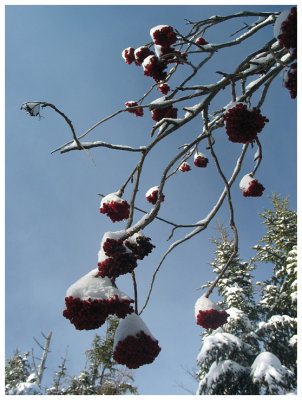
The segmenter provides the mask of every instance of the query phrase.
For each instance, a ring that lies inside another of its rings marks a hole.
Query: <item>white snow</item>
[[[232,373],[237,374],[241,372],[245,372],[247,369],[236,362],[231,360],[225,360],[223,361],[219,361],[218,364],[215,360],[211,366],[208,372],[202,380],[200,381],[199,386],[200,387],[205,385],[209,388],[216,382],[218,381],[221,375],[225,375],[228,371],[234,372]]]
[[[210,309],[219,310],[219,307],[211,300],[204,295],[199,298],[198,299],[195,304],[195,316],[196,318],[199,313],[199,311],[212,310]]]
[[[197,362],[202,363],[206,358],[208,353],[211,353],[216,348],[222,349],[225,346],[241,348],[243,345],[242,341],[238,337],[230,333],[222,332],[219,328],[215,331],[204,339],[203,345],[197,357]]]
[[[294,318],[287,315],[274,315],[266,322],[260,322],[258,326],[259,326],[259,329],[274,327],[274,328],[278,329],[278,324],[285,325],[295,326],[297,322],[297,318]]]
[[[194,160],[195,160],[199,157],[206,158],[206,157],[203,153],[199,152],[196,152],[194,155]]]
[[[293,347],[297,345],[297,339],[298,339],[297,335],[294,335],[290,338],[289,342],[288,342],[290,347]]]
[[[247,190],[254,179],[250,174],[246,174],[241,180],[239,184],[240,189],[243,191]]]
[[[129,47],[125,49],[122,51],[122,56],[125,61],[126,61],[127,57],[126,59],[126,52],[129,52],[131,48],[132,47]]]
[[[153,339],[156,340],[140,316],[139,316],[135,313],[134,313],[127,315],[124,319],[120,320],[120,321],[115,334],[113,348],[114,350],[117,344],[128,336],[134,336],[134,337],[141,331],[142,331]]]
[[[151,60],[151,59],[155,59],[153,58],[157,59],[155,55],[149,55],[149,56],[145,58],[142,64],[143,68],[145,69],[145,68],[149,63]]]
[[[261,75],[259,78],[251,82],[246,86],[245,90],[247,91],[257,84],[257,83],[263,79],[263,78]]]
[[[275,22],[273,30],[274,36],[277,40],[281,32],[281,26],[283,22],[287,19],[290,13],[290,10],[285,10],[278,16]]]
[[[277,382],[284,382],[284,376],[290,375],[293,373],[280,363],[280,361],[273,353],[267,352],[261,352],[256,358],[253,363],[251,367],[251,374],[254,382],[259,382],[263,380],[270,386],[275,386]]]
[[[123,202],[124,200],[115,193],[111,193],[102,198],[100,205],[100,208],[102,208],[103,204],[108,203],[112,202],[110,201],[119,202]]]
[[[149,104],[151,105],[149,106],[156,105],[156,108],[165,108],[169,106],[173,103],[173,100],[166,100],[166,97],[164,96],[161,97],[156,99]]]
[[[125,236],[126,232],[125,230],[119,230],[121,231],[111,232],[105,232],[101,241],[100,245],[100,249],[98,253],[98,262],[101,262],[108,258],[105,253],[103,247],[103,246],[107,239],[111,239],[118,240]],[[125,252],[131,252],[125,245]]]
[[[228,319],[228,323],[235,322],[240,322],[240,324],[244,324],[244,325],[247,329],[247,330],[252,328],[252,325],[247,315],[241,310],[235,307],[232,307],[226,310],[226,311],[229,315]]]
[[[166,27],[170,28],[170,26],[168,25],[160,25],[156,26],[150,29],[150,35],[153,41],[154,37],[154,35],[153,37],[155,31],[160,30],[163,28],[167,28]]]
[[[130,298],[125,294],[118,289],[112,286],[111,280],[107,277],[103,278],[97,276],[98,268],[95,268],[81,278],[73,284],[67,289],[66,296],[67,297],[71,296],[75,298],[80,298],[81,300],[94,299],[108,299],[114,296],[118,296],[118,298],[123,299],[130,300]]]
[[[145,196],[147,197],[151,195],[153,195],[151,194],[155,191],[158,191],[159,190],[159,186],[156,186],[152,187],[147,191]]]

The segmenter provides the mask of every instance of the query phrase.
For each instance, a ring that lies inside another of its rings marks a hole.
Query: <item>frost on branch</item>
[[[26,102],[28,103],[23,103],[21,106],[21,110],[25,110],[30,116],[40,116],[40,103],[30,102]]]
[[[113,357],[117,363],[125,365],[131,369],[136,369],[143,365],[152,363],[161,350],[156,339],[155,339],[146,325],[143,321],[137,314],[133,313],[125,318],[126,319],[120,321],[119,325],[116,331],[114,342]]]

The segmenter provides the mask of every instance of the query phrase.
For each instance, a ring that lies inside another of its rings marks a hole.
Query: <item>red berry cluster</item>
[[[109,315],[115,315],[120,318],[125,318],[126,314],[132,314],[133,310],[129,303],[133,303],[133,300],[121,299],[116,295],[109,299],[91,299],[83,300],[70,296],[65,298],[66,309],[63,312],[63,316],[68,319],[75,326],[77,330],[87,330],[96,329],[103,325]]]
[[[106,258],[106,259],[98,263],[98,267],[99,271],[98,275],[103,278],[106,276],[110,278],[115,278],[122,275],[132,272],[137,266],[137,258],[133,254],[129,253],[117,253],[112,257]]]
[[[150,33],[154,43],[161,46],[165,48],[169,47],[177,41],[177,37],[173,27],[165,25],[162,25],[151,29]]]
[[[137,236],[135,242],[128,240],[125,241],[125,245],[131,250],[133,255],[138,259],[141,260],[146,256],[152,252],[153,248],[155,248],[155,246],[150,242],[151,238],[143,236]]]
[[[146,193],[146,197],[147,201],[154,205],[157,201],[158,197],[158,188],[154,188],[154,190],[150,190]],[[165,198],[165,196],[163,193],[161,196],[161,202],[163,202]]]
[[[151,110],[152,119],[157,122],[163,119],[164,118],[173,118],[173,119],[177,118],[177,113],[178,109],[171,106],[163,108],[155,108]]]
[[[137,108],[130,110],[128,110],[129,113],[133,113],[137,116],[142,116],[144,115],[144,111],[142,107],[138,107],[138,103],[134,101],[127,101],[126,103],[125,101],[125,106],[128,107],[137,107]]]
[[[134,50],[135,52],[134,48],[130,47],[127,48],[122,51],[122,56],[127,64],[133,64],[131,63],[135,61]]]
[[[142,331],[141,331],[134,336],[129,335],[124,339],[118,342],[113,353],[113,358],[116,362],[120,364],[125,365],[130,369],[134,369],[138,368],[143,365],[152,363],[162,349],[158,346],[158,342]]]
[[[229,109],[224,113],[223,117],[226,128],[227,134],[230,141],[237,143],[248,143],[253,141],[257,136],[257,134],[261,132],[265,125],[265,123],[269,121],[266,117],[261,115],[260,110],[256,108],[248,109],[246,104],[238,103],[233,107]]]
[[[216,329],[226,323],[229,316],[229,314],[225,311],[220,311],[213,309],[208,309],[210,310],[199,311],[198,315],[197,316],[197,324],[205,328],[206,329]]]
[[[146,46],[141,46],[134,51],[134,56],[136,65],[140,66],[147,57],[155,54]]]
[[[161,93],[165,95],[170,91],[170,89],[169,85],[166,84],[166,83],[162,83],[158,85],[158,88]]]
[[[121,221],[128,218],[129,216],[130,210],[130,206],[127,201],[123,200],[119,201],[112,200],[108,202],[102,201],[100,209],[100,213],[105,214],[110,218],[112,222],[116,222]]]
[[[179,166],[179,170],[182,172],[187,172],[191,170],[191,169],[190,165],[186,162],[184,162]]]
[[[284,86],[289,90],[291,98],[294,99],[297,97],[297,63],[293,63],[290,67],[290,69],[287,73],[286,79],[284,79]]]
[[[144,72],[144,75],[151,77],[157,82],[158,82],[165,79],[167,75],[167,73],[165,70],[167,66],[167,64],[166,63],[162,61],[154,55],[149,55],[151,56],[146,57],[143,62],[142,64]]]
[[[247,189],[243,190],[243,196],[246,197],[258,197],[262,196],[264,190],[265,190],[264,186],[255,179],[253,179],[249,185]]]
[[[201,153],[197,153],[194,157],[194,164],[196,167],[203,168],[207,167],[208,162],[209,162],[208,158],[207,158]]]
[[[280,33],[278,36],[279,43],[286,48],[291,52],[291,56],[293,60],[297,58],[297,7],[292,7],[288,16],[286,20],[282,22],[281,26]]]
[[[103,246],[104,254],[109,258],[102,259],[98,263],[99,275],[103,278],[106,276],[110,278],[117,278],[118,276],[126,274],[133,271],[137,266],[137,260],[142,260],[146,256],[152,252],[155,247],[150,241],[151,239],[142,235],[138,235],[134,238],[132,238],[125,241],[107,238]]]

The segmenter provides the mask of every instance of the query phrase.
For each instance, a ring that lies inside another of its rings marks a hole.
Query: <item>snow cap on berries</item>
[[[125,319],[121,320],[116,331],[114,340],[113,351],[113,359],[119,364],[125,365],[131,369],[136,369],[143,365],[152,363],[161,350],[156,339],[155,339],[142,319],[136,314],[134,313],[127,316]]]
[[[195,311],[196,323],[206,329],[216,329],[226,323],[229,315],[226,311],[220,311],[219,307],[212,301],[203,295],[196,301],[195,306]]]
[[[147,56],[154,55],[154,53],[146,46],[142,46],[136,49],[135,48],[134,54],[135,62],[137,65],[141,65]]]
[[[195,41],[196,44],[201,45],[206,45],[209,43],[202,37],[198,37]]]
[[[151,187],[146,193],[146,198],[150,203],[155,204],[157,201],[158,197],[158,193],[159,187],[157,186],[153,187]],[[161,201],[163,202],[165,198],[165,196],[163,193],[161,196]]]
[[[102,277],[117,278],[118,276],[126,274],[133,271],[137,266],[137,258],[125,245],[122,239],[121,239],[126,232],[122,230],[117,232],[106,232],[103,237],[101,242],[100,249],[98,253],[98,275]]]
[[[274,35],[276,39],[278,39],[279,43],[284,47],[290,51],[291,57],[293,60],[297,58],[297,7],[293,7],[289,10],[284,10],[277,18],[274,25]]]
[[[182,172],[187,172],[191,170],[191,169],[190,165],[186,162],[183,162],[179,167],[178,169]]]
[[[98,276],[98,270],[94,269],[78,280],[67,289],[65,300],[66,308],[63,312],[63,316],[69,320],[79,330],[85,330],[96,329],[103,325],[108,315],[115,314],[120,318],[124,318],[128,314],[133,312],[133,308],[129,304],[134,302],[125,294],[115,287],[112,286],[112,281],[108,278],[102,278]]]
[[[168,25],[160,25],[153,27],[150,31],[150,35],[155,45],[159,45],[164,47],[168,47],[175,43],[177,41],[177,37],[173,27],[172,27]]]
[[[130,110],[128,110],[129,113],[133,113],[137,116],[143,116],[144,114],[143,108],[142,107],[138,107],[138,103],[134,101],[128,101],[124,103],[127,108],[130,107],[137,107],[137,108]]]
[[[263,192],[265,189],[262,184],[257,181],[251,174],[246,174],[241,180],[239,184],[239,186],[242,192],[244,197],[258,197],[262,196]]]
[[[139,231],[127,239],[125,242],[126,247],[131,250],[133,255],[135,255],[137,259],[141,260],[146,256],[152,252],[153,248],[155,248],[155,247],[151,242],[151,238],[145,236],[142,231]]]
[[[165,83],[162,83],[158,85],[158,88],[161,93],[165,95],[170,91],[170,89],[169,85]]]
[[[233,102],[227,107],[225,112],[223,115],[224,122],[229,140],[235,143],[247,143],[251,142],[257,138],[257,134],[261,132],[265,125],[269,121],[266,117],[261,115],[260,110],[256,108],[249,109],[245,103]]]
[[[131,63],[135,61],[134,50],[135,52],[134,48],[130,47],[128,47],[122,51],[122,56],[127,64],[133,64]]]
[[[150,56],[146,57],[142,63],[142,66],[144,71],[144,75],[152,77],[156,82],[158,82],[165,79],[167,75],[167,74],[164,70],[166,69],[167,65],[166,63],[161,61],[154,55],[148,55]]]
[[[112,193],[107,195],[101,200],[100,207],[100,213],[105,214],[114,222],[121,221],[128,218],[129,216],[130,210],[130,206],[127,201],[122,199],[117,193]]]
[[[196,167],[205,168],[209,162],[207,157],[202,153],[200,152],[196,152],[194,155],[194,164]]]

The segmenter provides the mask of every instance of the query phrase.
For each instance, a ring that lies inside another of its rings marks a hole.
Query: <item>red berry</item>
[[[134,309],[130,305],[134,301],[113,286],[109,278],[102,278],[97,276],[97,269],[94,269],[70,286],[66,293],[65,301],[66,307],[62,315],[69,320],[79,330],[85,330],[96,329],[103,325],[107,317],[114,314],[123,319],[128,314],[132,313]]]
[[[203,168],[207,167],[208,161],[209,163],[208,158],[205,157],[202,153],[198,152],[194,154],[194,165],[197,167]]]
[[[142,64],[144,71],[144,75],[152,77],[156,82],[158,82],[165,79],[167,75],[167,74],[164,70],[166,69],[167,65],[165,62],[161,61],[154,55],[149,55],[149,56],[145,58]]]
[[[205,45],[209,43],[202,37],[198,37],[195,41],[196,44],[201,45]]]
[[[127,101],[126,103],[125,101],[125,106],[128,107],[137,107],[137,108],[130,110],[128,110],[129,113],[133,113],[137,116],[143,116],[144,114],[143,108],[142,107],[138,107],[138,103],[133,101]]]
[[[297,7],[292,7],[288,16],[286,20],[282,22],[280,29],[280,33],[278,36],[279,43],[286,48],[291,52],[292,59],[296,59],[297,57]]]
[[[146,198],[150,203],[155,204],[157,202],[158,196],[158,188],[157,186],[149,189],[146,194]],[[161,196],[161,201],[163,202],[165,198],[165,196],[163,193]]]
[[[216,329],[220,326],[226,323],[229,315],[226,311],[220,311],[218,307],[215,303],[205,296],[201,296],[196,302],[195,307],[195,311],[196,323],[207,329]]]
[[[134,313],[126,317],[125,319],[121,320],[116,331],[113,350],[113,359],[119,364],[126,365],[128,368],[133,369],[139,368],[140,366],[152,363],[161,350],[156,339],[152,335],[148,328],[142,320],[137,314]]]
[[[164,118],[173,118],[173,119],[177,118],[177,113],[178,109],[171,106],[163,108],[155,108],[151,110],[152,119],[157,122],[163,119]]]
[[[129,217],[130,209],[130,205],[124,200],[118,196],[114,193],[113,193],[104,197],[101,202],[100,207],[100,213],[105,214],[107,214],[110,219],[114,222],[121,221],[128,218]]]
[[[130,47],[128,47],[122,51],[122,56],[127,64],[130,64],[135,61],[134,52],[134,48]]]
[[[162,94],[166,95],[170,90],[170,88],[166,83],[163,83],[159,84],[158,88]]]
[[[253,141],[262,130],[265,125],[265,123],[269,121],[266,117],[261,115],[260,110],[256,108],[248,109],[246,104],[241,103],[237,103],[234,107],[230,108],[225,112],[223,116],[226,129],[229,140],[236,143],[248,143]]]
[[[229,315],[226,311],[220,311],[213,309],[209,309],[211,310],[199,311],[199,312],[197,316],[197,324],[205,328],[206,329],[216,329],[226,323]]]
[[[146,58],[150,55],[154,55],[154,53],[146,46],[142,46],[138,48],[134,51],[134,56],[136,65],[141,65],[145,59]]]
[[[160,45],[164,47],[168,47],[173,44],[177,41],[177,37],[173,27],[166,25],[160,25],[155,27],[150,30],[150,34],[153,41],[156,45]]]
[[[191,170],[191,169],[190,165],[186,162],[183,162],[179,167],[178,169],[182,172],[187,172]]]
[[[294,99],[297,97],[297,63],[293,63],[290,67],[290,70],[286,73],[284,81],[284,86],[289,90],[291,98]]]

